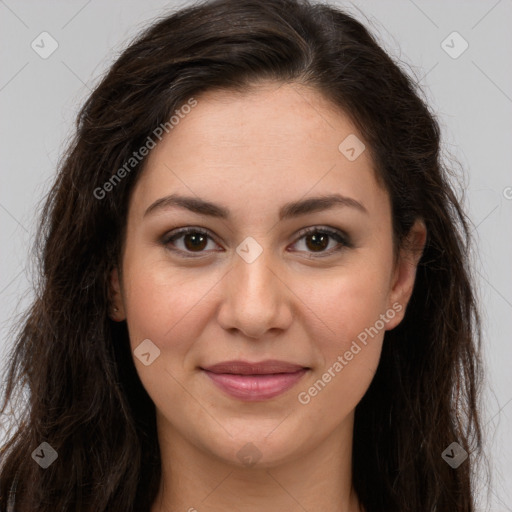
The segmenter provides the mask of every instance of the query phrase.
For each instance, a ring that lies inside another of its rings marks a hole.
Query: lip
[[[276,360],[268,360],[254,363],[243,361],[230,361],[219,363],[201,370],[212,380],[214,384],[230,396],[246,401],[260,401],[269,399],[284,393],[296,384],[309,369],[297,364]]]

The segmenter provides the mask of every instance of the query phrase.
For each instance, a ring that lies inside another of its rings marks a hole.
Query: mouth
[[[230,361],[220,363],[201,369],[217,387],[232,397],[246,401],[263,401],[277,396],[287,391],[295,385],[311,368],[300,365],[276,360],[269,360],[256,363],[252,363],[244,361]]]

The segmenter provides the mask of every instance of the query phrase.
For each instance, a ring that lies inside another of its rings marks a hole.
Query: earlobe
[[[392,285],[389,297],[389,303],[388,307],[396,309],[396,304],[400,304],[399,312],[392,321],[388,323],[387,330],[391,330],[401,322],[405,314],[406,308],[412,294],[416,277],[417,268],[425,247],[427,234],[425,223],[419,218],[410,230],[400,249],[398,260],[394,271]]]
[[[109,278],[109,288],[108,292],[109,298],[109,310],[108,314],[111,319],[119,322],[125,320],[125,315],[124,306],[121,289],[120,279],[118,269],[117,267],[114,267],[111,272]]]

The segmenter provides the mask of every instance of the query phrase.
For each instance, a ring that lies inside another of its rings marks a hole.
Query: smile
[[[240,361],[234,361],[225,363],[220,363],[211,367],[201,369],[217,387],[232,397],[246,401],[263,401],[278,396],[293,387],[304,375],[309,369],[299,365],[277,361],[267,361],[260,363],[248,363]]]

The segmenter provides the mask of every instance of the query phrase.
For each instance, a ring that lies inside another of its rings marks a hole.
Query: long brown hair
[[[395,247],[399,247],[415,219],[423,218],[429,235],[418,269],[413,294],[402,324],[385,335],[380,364],[369,389],[356,408],[353,453],[353,483],[366,512],[398,511],[473,512],[472,470],[482,441],[478,405],[481,374],[479,319],[467,255],[470,242],[467,218],[449,182],[449,173],[440,154],[440,128],[415,83],[381,47],[361,23],[334,6],[300,0],[219,0],[194,4],[157,21],[137,37],[111,67],[79,112],[74,138],[61,162],[56,180],[43,208],[36,247],[40,256],[40,280],[35,299],[19,328],[6,377],[2,413],[10,402],[22,413],[1,451],[0,484],[0,512],[7,512],[9,499],[17,512],[61,512],[148,511],[155,498],[161,473],[154,405],[138,378],[131,355],[126,324],[117,324],[108,318],[108,275],[120,258],[130,194],[146,159],[127,169],[126,162],[171,115],[194,96],[211,89],[247,90],[261,79],[304,84],[315,89],[348,114],[368,143],[379,176],[391,196]],[[44,470],[30,456],[45,441],[58,453],[57,461]],[[456,470],[440,454],[455,441],[470,455]],[[125,172],[103,194],[104,186],[125,165]]]

